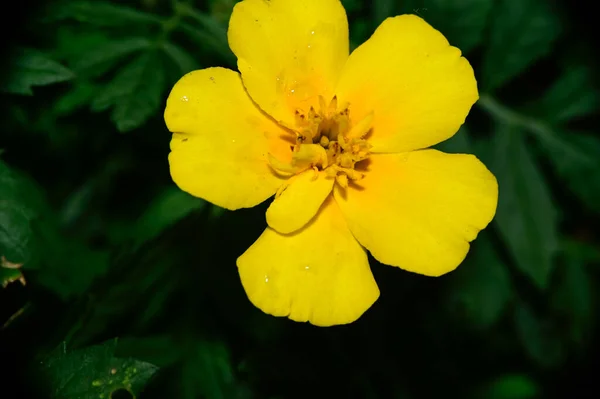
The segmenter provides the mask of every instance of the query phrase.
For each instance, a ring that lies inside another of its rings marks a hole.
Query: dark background
[[[458,135],[438,147],[446,151],[476,153],[499,179],[500,197],[496,219],[476,240],[466,261],[454,272],[439,278],[423,277],[370,261],[382,296],[360,320],[348,326],[321,328],[264,315],[249,303],[239,281],[234,261],[263,231],[266,205],[229,213],[179,191],[170,180],[167,158],[170,135],[161,116],[169,89],[186,71],[211,66],[236,67],[224,34],[234,0],[189,1],[131,0],[123,1],[16,1],[4,10],[0,150],[0,276],[7,287],[0,289],[0,358],[3,363],[1,397],[36,398],[207,398],[388,398],[411,399],[440,397],[508,399],[593,397],[600,354],[597,323],[600,252],[600,158],[597,30],[593,9],[584,2],[537,0],[467,0],[345,1],[353,47],[365,41],[385,16],[416,12],[464,52],[477,74],[481,96]]]

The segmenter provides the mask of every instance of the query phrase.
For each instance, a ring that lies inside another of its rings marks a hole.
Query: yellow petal
[[[244,0],[235,5],[230,21],[228,35],[229,44],[238,59],[238,67],[242,75],[245,87],[256,103],[266,112],[278,121],[283,121],[289,126],[293,125],[295,120],[294,112],[299,108],[307,112],[311,105],[318,109],[320,94],[327,99],[331,98],[341,70],[348,57],[349,50],[348,27],[345,11],[339,0]]]
[[[169,159],[172,178],[182,190],[230,210],[255,206],[274,194],[283,181],[269,167],[267,159],[269,153],[277,154],[278,158],[291,159],[290,144],[283,139],[290,135],[265,115],[253,103],[244,90],[239,74],[223,68],[210,68],[192,72],[181,78],[171,91],[165,112],[165,120],[168,128],[173,134]]]
[[[336,93],[339,101],[350,103],[350,117],[356,123],[374,111],[373,129],[368,138],[373,147],[371,152],[387,152],[396,153],[429,147],[454,135],[464,121],[471,107],[478,98],[477,84],[471,66],[458,49],[450,46],[444,36],[420,18],[413,15],[404,15],[385,20],[368,40],[351,54],[341,76]]]
[[[243,286],[251,302],[264,312],[276,316],[286,316],[293,320],[303,322],[307,321],[318,326],[327,326],[350,323],[356,320],[375,302],[379,295],[379,291],[370,269],[365,251],[354,238],[350,232],[334,200],[330,196],[325,202],[316,217],[304,228],[291,235],[283,235],[268,227],[259,238],[237,261],[238,268]]]
[[[290,184],[275,199],[266,212],[266,219],[269,226],[274,229],[283,234],[289,234],[305,226],[315,215],[331,191],[334,183],[334,178],[329,177],[323,172],[318,172],[311,169],[293,177],[286,184]]]
[[[448,154],[434,150],[423,150],[404,154],[380,154],[372,156],[365,172],[365,178],[348,187],[347,191],[334,189],[335,197],[355,237],[380,262],[424,275],[439,276],[456,268],[463,260],[469,250],[469,242],[475,239],[479,231],[486,227],[495,214],[498,192],[496,179],[474,155]]]

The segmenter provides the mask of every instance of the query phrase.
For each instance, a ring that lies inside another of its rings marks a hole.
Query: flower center
[[[349,106],[345,105],[338,110],[338,99],[334,96],[329,105],[320,97],[320,110],[316,111],[312,106],[307,113],[300,110],[296,111],[296,124],[293,130],[296,135],[296,142],[293,147],[292,160],[289,164],[284,163],[269,155],[269,161],[272,168],[280,174],[289,175],[297,174],[311,168],[318,172],[322,170],[330,177],[335,177],[337,183],[346,188],[349,180],[358,180],[364,178],[364,174],[353,169],[357,163],[368,158],[371,147],[363,137],[368,133],[372,126],[373,114],[369,114],[356,124],[352,125],[349,116]]]

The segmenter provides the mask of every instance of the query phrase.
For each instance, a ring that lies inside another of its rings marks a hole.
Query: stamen
[[[363,138],[368,132],[371,128],[373,123],[374,113],[372,112],[365,116],[362,120],[352,127],[352,129],[348,132],[347,137],[352,138]]]

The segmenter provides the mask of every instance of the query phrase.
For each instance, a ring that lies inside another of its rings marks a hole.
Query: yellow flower
[[[439,276],[456,268],[465,259],[470,243],[494,216],[498,195],[496,179],[474,155],[448,154],[426,148],[451,137],[460,127],[479,95],[471,66],[458,49],[449,45],[443,35],[417,16],[403,15],[385,20],[370,39],[350,54],[346,13],[338,0],[245,0],[235,5],[228,29],[229,45],[237,57],[240,73],[221,68],[209,68],[188,73],[174,86],[167,102],[165,121],[173,135],[169,159],[172,178],[181,189],[229,210],[252,207],[276,195],[266,214],[267,229],[237,261],[241,282],[251,302],[266,313],[323,326],[353,323],[378,299],[379,291],[370,269],[365,249],[382,263],[427,276]]]

